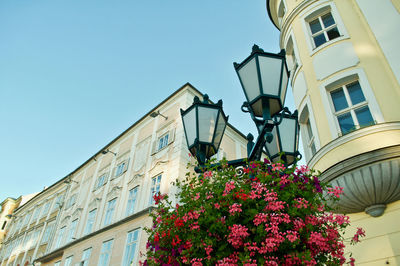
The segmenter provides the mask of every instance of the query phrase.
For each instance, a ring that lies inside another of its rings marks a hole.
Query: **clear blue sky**
[[[67,175],[183,84],[189,82],[213,100],[223,99],[225,112],[230,115],[230,123],[246,134],[250,128],[255,129],[247,114],[241,113],[240,107],[244,99],[232,62],[241,61],[250,54],[251,46],[255,43],[267,51],[278,52],[279,33],[270,22],[267,14],[265,0],[156,0],[134,1],[71,0],[65,1],[43,0],[0,1],[0,148],[0,201],[10,196],[14,197],[39,191]],[[286,101],[293,107],[292,95]]]

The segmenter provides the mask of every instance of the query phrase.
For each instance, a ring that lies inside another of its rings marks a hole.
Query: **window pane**
[[[331,92],[331,95],[335,109],[335,111],[339,111],[344,109],[348,107],[348,106],[344,93],[342,89],[338,89],[338,90]]]
[[[324,15],[321,17],[324,25],[325,27],[325,28],[330,26],[334,24],[335,24],[335,22],[333,18],[331,13],[327,13],[329,14]]]
[[[328,31],[327,32],[327,33],[329,40],[336,39],[334,38],[340,37],[339,31],[338,31],[337,27],[335,27],[333,28]]]
[[[343,134],[350,132],[355,129],[355,126],[352,118],[350,113],[346,113],[338,117],[338,119],[341,130]]]
[[[318,18],[314,20],[309,23],[311,31],[313,34],[318,32],[322,30],[322,28]]]
[[[355,110],[355,111],[360,127],[367,126],[374,124],[374,121],[367,105],[363,107]]]
[[[363,94],[362,90],[358,81],[357,82],[350,84],[346,86],[351,99],[353,105],[360,103],[366,100]]]
[[[325,37],[323,33],[322,33],[318,35],[313,37],[314,41],[316,47],[318,47],[326,42],[326,41]]]

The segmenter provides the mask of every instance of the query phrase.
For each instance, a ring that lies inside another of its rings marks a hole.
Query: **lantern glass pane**
[[[241,68],[238,71],[239,76],[246,94],[247,100],[250,101],[254,100],[256,97],[260,95],[260,91],[257,72],[256,62],[255,58],[253,58],[248,62]]]
[[[186,135],[189,148],[194,142],[196,138],[196,108],[194,108],[188,112],[182,117],[184,125],[184,128],[186,132]]]
[[[199,126],[199,140],[202,142],[212,143],[213,136],[215,129],[218,112],[218,109],[199,106],[198,108]]]
[[[218,149],[223,136],[224,131],[227,123],[221,111],[219,114],[218,122],[214,139],[214,146]]]
[[[279,145],[279,141],[276,128],[275,126],[272,131],[273,138],[270,144],[267,141],[265,145],[270,157],[271,156],[272,157],[280,152]]]
[[[281,96],[279,94],[280,84],[279,85],[281,75],[282,63],[283,60],[279,58],[263,56],[259,56],[259,61],[260,71],[262,83],[263,94],[271,95],[279,97]]]
[[[292,118],[288,118],[284,117],[280,125],[279,126],[279,131],[282,144],[282,151],[284,152],[288,152],[292,153],[295,151],[296,133],[296,120]]]
[[[288,82],[288,73],[285,66],[283,66],[282,80],[281,87],[281,93],[280,97],[282,104],[283,105],[284,105],[287,88]]]

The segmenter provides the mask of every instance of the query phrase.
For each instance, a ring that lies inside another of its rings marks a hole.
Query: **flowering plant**
[[[318,176],[306,167],[285,167],[282,163],[272,164],[268,161],[260,162],[251,162],[242,169],[242,173],[238,174],[237,169],[228,166],[223,160],[220,168],[207,166],[205,173],[199,175],[188,173],[185,180],[174,183],[179,189],[177,196],[179,203],[173,206],[167,195],[158,194],[154,196],[157,207],[151,215],[153,219],[153,227],[145,229],[149,235],[147,246],[147,258],[142,264],[147,265],[255,265],[340,265],[345,263],[343,232],[349,224],[349,217],[339,214],[333,214],[327,203],[337,201],[343,188],[333,188],[318,180]],[[360,228],[352,242],[359,242],[359,236],[364,236],[364,231]],[[354,258],[349,262],[354,265]]]

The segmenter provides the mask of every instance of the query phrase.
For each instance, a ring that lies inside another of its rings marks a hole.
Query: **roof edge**
[[[270,1],[272,0],[266,0],[266,7],[268,14],[269,17],[274,26],[280,31],[281,30],[272,18],[270,7]]]

